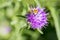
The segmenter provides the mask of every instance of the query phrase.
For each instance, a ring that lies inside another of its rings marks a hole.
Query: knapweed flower
[[[44,8],[34,7],[36,8],[31,8],[29,13],[26,15],[28,23],[29,22],[31,26],[31,28],[35,29],[39,29],[37,28],[42,29],[47,23],[47,15],[45,11],[44,12]]]

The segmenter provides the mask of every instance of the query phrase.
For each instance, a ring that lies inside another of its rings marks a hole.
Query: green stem
[[[11,38],[8,40],[22,40],[22,37],[20,32],[19,34],[20,29],[16,24],[15,30],[12,34]]]
[[[37,29],[42,35],[44,33],[40,30],[42,29]]]
[[[16,40],[22,40],[21,35],[21,33],[19,33],[20,28],[16,27],[16,32],[15,30],[16,36]]]
[[[50,7],[51,13],[52,16],[55,24],[56,33],[57,33],[58,40],[60,40],[60,28],[58,18],[59,20],[58,15],[58,13],[56,11],[53,7]]]

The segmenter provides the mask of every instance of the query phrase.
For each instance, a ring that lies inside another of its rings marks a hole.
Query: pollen
[[[39,10],[35,9],[33,10],[34,14],[37,14],[39,12],[37,11]]]

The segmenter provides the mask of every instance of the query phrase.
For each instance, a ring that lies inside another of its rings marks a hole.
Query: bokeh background
[[[0,40],[60,40],[60,0],[0,0]],[[45,12],[46,11],[48,15],[47,18],[48,16],[48,23],[43,29],[42,27],[42,32],[45,34],[42,34],[38,31],[35,29],[30,28],[30,26],[27,22],[26,19],[26,15],[29,10],[29,7],[32,6],[34,7],[38,5],[42,6],[40,7],[42,8],[46,8]]]

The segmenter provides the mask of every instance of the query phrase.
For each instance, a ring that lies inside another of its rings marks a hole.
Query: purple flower
[[[31,8],[30,13],[29,13],[26,15],[28,23],[29,22],[31,26],[31,28],[35,29],[39,29],[37,28],[42,29],[47,23],[47,15],[45,11],[44,12],[44,8],[41,8],[41,9],[38,7],[35,8]]]

